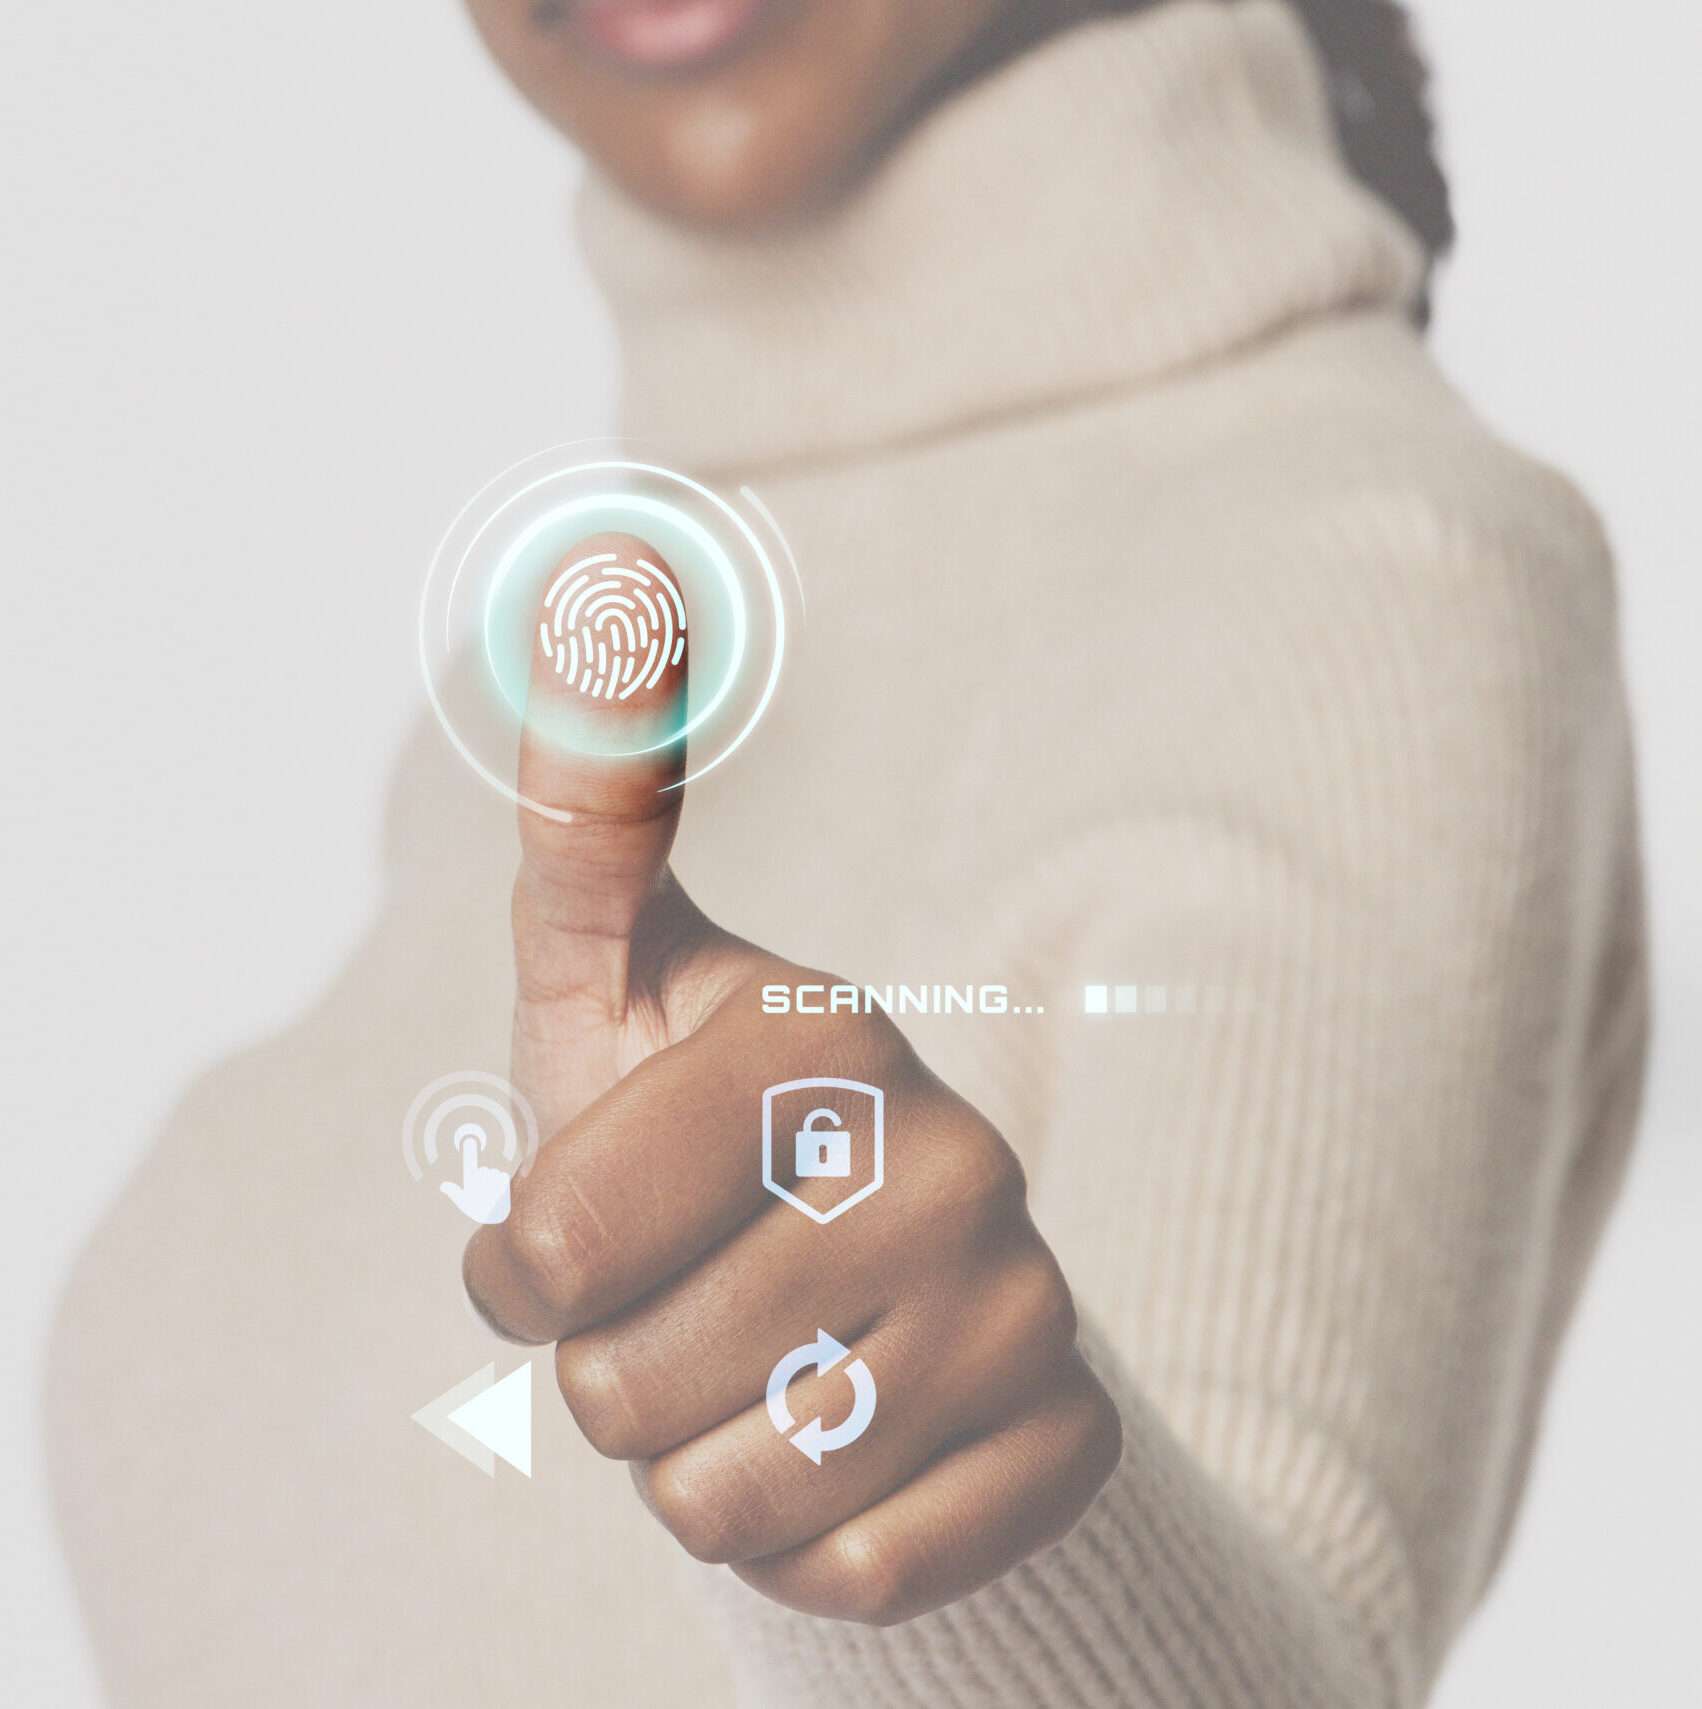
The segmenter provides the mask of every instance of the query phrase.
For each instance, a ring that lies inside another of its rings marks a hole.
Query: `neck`
[[[1279,326],[1351,306],[1410,305],[1422,278],[1422,256],[1405,226],[1350,179],[1338,155],[1322,70],[1300,22],[1280,0],[1176,0],[1060,33],[936,106],[834,209],[788,232],[741,239],[683,232],[641,211],[603,181],[589,184],[581,210],[587,251],[614,308],[626,357],[625,431],[660,436],[671,452],[703,470],[768,467],[928,437],[1145,383],[1257,339]]]

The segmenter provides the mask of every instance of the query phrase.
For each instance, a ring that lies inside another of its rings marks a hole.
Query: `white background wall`
[[[1702,11],[1680,0],[1549,0],[1539,8],[1464,0],[1419,0],[1415,8],[1433,53],[1462,234],[1459,257],[1443,287],[1436,341],[1443,362],[1503,430],[1575,475],[1605,515],[1620,556],[1629,674],[1638,729],[1656,950],[1657,1041],[1640,1152],[1560,1372],[1533,1484],[1505,1572],[1455,1655],[1440,1698],[1442,1709],[1623,1704],[1655,1709],[1699,1701],[1692,1642],[1702,1577],[1702,967],[1702,529],[1695,500],[1702,433],[1702,242],[1690,192],[1702,148],[1694,70],[1702,56]]]
[[[0,434],[0,711],[6,734],[0,972],[7,1208],[0,1260],[9,1359],[0,1428],[0,1697],[36,1706],[99,1700],[42,1484],[35,1393],[52,1303],[72,1254],[187,1076],[296,1012],[336,967],[375,900],[383,783],[418,703],[411,626],[418,581],[437,532],[479,479],[531,449],[606,425],[612,380],[606,333],[566,241],[571,163],[487,70],[451,0],[298,0],[279,6],[85,4],[0,9]],[[1702,1228],[1702,694],[1702,531],[1691,495],[1701,402],[1695,221],[1685,215],[1702,138],[1690,85],[1701,47],[1695,7],[1552,0],[1540,10],[1427,0],[1419,7],[1438,61],[1464,240],[1441,297],[1440,354],[1498,424],[1575,473],[1606,511],[1621,552],[1655,894],[1662,1031],[1642,1152],[1567,1360],[1530,1503],[1507,1572],[1444,1683],[1444,1709],[1694,1702],[1691,1644],[1702,1512],[1698,1230]]]

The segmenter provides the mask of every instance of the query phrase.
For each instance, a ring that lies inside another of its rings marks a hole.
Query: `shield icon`
[[[763,1184],[769,1191],[820,1224],[827,1224],[877,1191],[884,1182],[884,1092],[877,1087],[845,1078],[821,1077],[786,1081],[764,1090],[762,1106]],[[792,1189],[807,1185],[813,1203]],[[844,1190],[835,1196],[829,1182],[842,1181]]]

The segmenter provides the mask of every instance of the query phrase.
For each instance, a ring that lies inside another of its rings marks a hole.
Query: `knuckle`
[[[517,1198],[504,1228],[508,1252],[521,1282],[538,1301],[561,1313],[575,1312],[588,1297],[597,1268],[596,1255],[586,1225],[559,1217],[546,1195],[535,1192]]]
[[[1053,1253],[1036,1238],[1029,1249],[1013,1262],[1005,1283],[1009,1317],[1016,1340],[1047,1362],[1060,1358],[1075,1348],[1080,1324],[1073,1294]]]
[[[1079,1391],[1069,1403],[1068,1416],[1074,1450],[1073,1457],[1095,1489],[1109,1479],[1121,1460],[1123,1449],[1123,1427],[1120,1411],[1109,1393],[1084,1367]]]
[[[640,1468],[641,1490],[648,1505],[688,1554],[705,1564],[727,1564],[747,1559],[761,1550],[758,1540],[771,1525],[770,1498],[742,1460],[727,1460],[709,1467],[686,1449]]]
[[[1028,1184],[1019,1159],[997,1130],[978,1115],[972,1113],[954,1123],[948,1143],[941,1147],[934,1196],[937,1207],[943,1206],[948,1219],[969,1242],[979,1242],[994,1228],[1010,1223],[1024,1214]]]
[[[582,1435],[598,1453],[610,1459],[631,1460],[642,1458],[655,1451],[654,1436],[644,1422],[649,1413],[643,1396],[637,1392],[631,1361],[623,1361],[613,1347],[592,1338],[584,1337],[559,1342],[555,1353],[557,1385]]]
[[[462,1258],[462,1284],[470,1306],[493,1334],[516,1345],[535,1346],[555,1339],[552,1329],[530,1299],[518,1300],[506,1274],[510,1267],[502,1241],[490,1238],[496,1231],[481,1227],[468,1242]]]
[[[889,1088],[901,1083],[912,1069],[913,1055],[907,1038],[891,1018],[876,1007],[867,1011],[836,1015],[827,1034],[818,1033],[811,1038],[814,1049],[832,1059],[832,1071]],[[828,990],[847,988],[849,981],[823,976]]]
[[[909,1617],[915,1606],[915,1568],[909,1552],[867,1527],[851,1524],[832,1541],[832,1557],[829,1571],[830,1593],[838,1617],[873,1627],[891,1626]]]
[[[914,1058],[910,1043],[896,1023],[884,1012],[876,1010],[859,1018],[854,1024],[853,1042],[858,1060],[864,1063],[879,1084],[899,1080]]]

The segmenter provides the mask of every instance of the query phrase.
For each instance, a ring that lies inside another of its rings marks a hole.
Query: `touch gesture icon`
[[[528,1172],[540,1146],[537,1118],[526,1098],[502,1076],[480,1071],[460,1071],[431,1082],[412,1101],[403,1123],[403,1154],[409,1173],[417,1183],[435,1179],[443,1196],[471,1221],[485,1225],[500,1224],[510,1216],[512,1177]],[[451,1147],[459,1168],[459,1180],[439,1175]]]
[[[484,1129],[475,1123],[463,1123],[455,1132],[454,1141],[462,1159],[462,1179],[460,1183],[450,1180],[440,1182],[440,1189],[469,1219],[481,1224],[499,1224],[507,1219],[511,1206],[510,1176],[481,1163],[480,1156],[489,1139]]]

